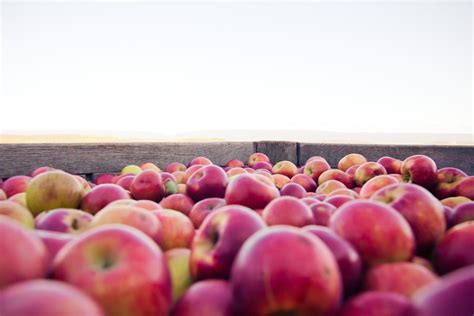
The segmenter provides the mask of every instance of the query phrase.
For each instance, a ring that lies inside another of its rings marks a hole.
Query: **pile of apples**
[[[90,182],[82,177],[48,167],[40,167],[29,176],[14,176],[0,183],[0,315],[70,316],[129,315],[194,315],[205,316],[238,315],[445,316],[472,316],[474,311],[474,177],[454,167],[438,169],[434,161],[425,155],[415,155],[402,160],[384,156],[375,162],[355,153],[344,156],[333,169],[322,156],[311,157],[301,168],[289,161],[271,162],[264,153],[253,153],[245,166],[241,160],[231,160],[223,167],[215,165],[206,157],[197,157],[186,166],[177,162],[169,164],[162,170],[152,163],[125,166],[119,175],[103,173]]]

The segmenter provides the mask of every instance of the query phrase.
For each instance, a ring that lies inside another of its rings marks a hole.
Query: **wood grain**
[[[261,141],[256,143],[256,151],[266,154],[269,158],[273,165],[274,164],[279,161],[286,160],[290,161],[298,165],[298,161],[297,142],[272,141]]]
[[[89,144],[0,144],[0,178],[5,178],[15,175],[24,174],[28,175],[36,168],[40,166],[50,166],[76,174],[84,174],[118,172],[125,166],[129,164],[141,164],[147,162],[152,162],[162,168],[172,162],[180,162],[186,164],[192,159],[198,156],[205,156],[212,160],[215,164],[224,165],[228,160],[235,159],[246,161],[255,150],[255,144],[251,142],[215,142],[211,143],[122,143],[118,144],[112,143],[103,144],[99,143]]]
[[[363,155],[370,161],[375,161],[384,156],[389,156],[403,160],[411,155],[420,154],[426,155],[432,158],[436,163],[438,168],[447,167],[455,167],[464,171],[470,175],[474,175],[474,146],[452,146],[394,145],[368,145],[346,144],[326,144],[300,143],[299,148],[300,160],[302,164],[310,157],[316,155],[320,155],[326,158],[331,166],[335,168],[339,160],[344,156],[351,153],[359,153]]]

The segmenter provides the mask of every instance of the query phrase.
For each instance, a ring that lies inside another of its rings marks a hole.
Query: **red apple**
[[[330,165],[324,160],[313,160],[308,162],[307,162],[304,168],[304,174],[310,176],[314,181],[318,182],[318,180],[321,174],[326,171],[331,169]]]
[[[184,174],[181,180],[181,184],[182,183],[186,184],[188,180],[197,170],[201,169],[204,165],[193,165],[186,169],[186,171],[184,171]]]
[[[37,167],[31,174],[31,177],[34,177],[39,174],[49,171],[51,171],[55,170],[54,168],[47,166]]]
[[[38,175],[29,182],[26,194],[27,205],[29,210],[35,215],[39,214],[40,212],[58,208],[78,208],[84,194],[83,188],[77,179],[76,179],[71,175],[62,171],[48,171]]]
[[[235,177],[227,186],[225,194],[225,199],[227,204],[239,204],[254,209],[263,209],[270,201],[279,196],[279,191],[270,180],[261,175],[242,174]]]
[[[89,225],[93,218],[91,214],[75,209],[67,209],[63,208],[61,209],[57,209],[46,212],[44,215],[35,222],[35,229],[54,231],[58,232],[73,233],[80,233],[87,229]]]
[[[320,156],[312,156],[306,160],[305,164],[308,164],[310,162],[318,160],[316,161],[322,161],[327,162],[327,161],[324,157]]]
[[[134,201],[132,199],[132,201],[129,205],[138,207],[151,211],[163,209],[159,204],[153,201],[148,200],[144,200]]]
[[[194,237],[195,233],[194,225],[187,216],[180,212],[167,209],[152,211],[152,213],[159,221],[161,225],[161,229],[159,237],[157,241],[158,244],[164,251],[175,248],[189,248]]]
[[[108,225],[88,231],[69,243],[60,250],[53,263],[53,270],[55,278],[69,283],[88,294],[103,308],[107,315],[167,315],[171,305],[172,293],[170,275],[164,255],[158,246],[147,236],[139,230],[123,225]]]
[[[451,197],[443,199],[440,201],[442,205],[450,207],[454,209],[455,208],[460,205],[471,202],[472,201],[468,198],[463,196],[457,196],[455,197]]]
[[[375,177],[379,175],[383,175],[387,174],[385,168],[381,165],[375,162],[366,162],[368,163],[361,164],[356,170],[354,176],[354,181],[356,185],[362,187],[366,182]]]
[[[315,192],[317,185],[315,181],[309,176],[304,174],[297,174],[291,178],[291,182],[300,184],[306,191],[307,192]]]
[[[32,215],[28,209],[20,204],[12,201],[6,200],[2,200],[0,203],[0,217],[7,217],[16,221],[26,228],[30,228],[30,229],[34,228],[34,220]]]
[[[212,213],[205,219],[192,242],[190,263],[192,276],[196,280],[215,278],[228,278],[233,263],[236,256],[244,242],[253,234],[266,226],[263,220],[252,210],[246,207],[237,205],[231,205],[222,207]]]
[[[321,194],[327,195],[336,190],[340,189],[344,189],[348,188],[341,182],[336,180],[328,180],[322,184],[316,189],[316,193]]]
[[[117,200],[126,199],[130,199],[130,196],[127,191],[120,186],[116,184],[102,184],[98,185],[86,194],[82,200],[80,208],[88,213],[95,214],[110,203]]]
[[[188,216],[190,212],[193,207],[194,203],[192,199],[188,196],[183,194],[174,194],[167,197],[160,202],[160,206],[165,209],[170,209],[178,211]]]
[[[252,168],[255,170],[257,170],[261,169],[266,170],[272,172],[273,167],[271,163],[266,161],[259,161],[255,163]]]
[[[241,160],[235,159],[228,161],[225,166],[232,168],[237,167],[243,168],[244,167],[244,163]]]
[[[186,166],[183,164],[178,162],[174,162],[167,165],[164,170],[166,172],[173,173],[178,171],[183,172],[186,170]]]
[[[248,166],[252,168],[255,164],[256,163],[260,161],[265,161],[270,163],[270,160],[265,154],[261,153],[252,153],[254,154],[250,155],[248,162]]]
[[[273,174],[281,174],[286,176],[290,178],[294,176],[297,172],[297,167],[293,162],[284,160],[285,161],[280,161],[275,164],[272,169]]]
[[[279,174],[273,174],[272,177],[274,185],[279,189],[280,189],[286,184],[290,182],[290,178],[287,177],[287,176]]]
[[[238,167],[234,167],[225,172],[227,173],[228,178],[241,174],[247,173],[247,171],[243,168]]]
[[[423,155],[414,155],[405,159],[402,164],[401,169],[401,173],[403,177],[405,182],[410,182],[424,187],[428,189],[432,189],[436,185],[437,181],[437,168],[436,164],[430,157]]]
[[[354,182],[352,177],[351,177],[346,173],[340,170],[336,169],[329,169],[324,172],[319,176],[318,181],[318,185],[320,185],[329,180],[336,180],[341,182],[348,188],[352,188]]]
[[[426,253],[430,252],[438,241],[443,235],[446,228],[446,224],[443,212],[443,207],[439,201],[428,191],[422,187],[414,184],[400,183],[385,187],[375,193],[371,199],[377,201],[383,202],[389,205],[399,212],[407,221],[410,225],[416,240],[417,250],[421,253]]]
[[[393,157],[385,156],[377,160],[377,162],[385,168],[388,174],[399,174],[401,173],[401,169],[402,161]]]
[[[103,174],[97,175],[94,180],[94,183],[98,185],[102,184],[113,183],[112,180],[113,182],[114,175],[109,173],[105,173]]]
[[[363,155],[355,153],[351,153],[343,157],[338,163],[338,169],[345,171],[351,167],[355,165],[359,165],[367,162],[367,160]]]
[[[359,198],[359,194],[354,191],[355,190],[344,188],[340,188],[342,189],[338,189],[331,192],[327,195],[327,198],[335,196],[339,196],[344,195],[342,196],[347,196],[351,197],[355,199]]]
[[[45,277],[47,272],[48,264],[48,253],[46,248],[39,237],[38,237],[31,231],[21,226],[18,222],[4,216],[0,216],[0,247],[1,251],[0,260],[0,289],[17,282],[26,280]]]
[[[468,176],[459,182],[457,186],[456,185],[455,193],[457,196],[461,196],[474,200],[474,176]]]
[[[459,183],[467,176],[463,171],[457,168],[448,167],[446,168],[442,168],[437,171],[437,183],[433,191],[436,197],[440,200],[446,198],[456,196],[456,188]]]
[[[32,178],[28,176],[20,175],[16,176],[14,176],[9,178],[3,182],[2,189],[8,197],[10,197],[18,193],[21,193],[26,191],[28,185]]]
[[[195,229],[199,228],[206,217],[212,212],[217,209],[226,205],[225,199],[219,198],[208,198],[198,202],[194,205],[189,213],[189,219],[193,222]]]
[[[267,225],[271,226],[276,225],[288,225],[300,227],[313,224],[314,220],[312,212],[309,206],[308,206],[303,202],[296,198],[291,196],[282,196],[271,201],[264,209],[262,214],[263,218]]]
[[[336,207],[337,208],[341,207],[344,204],[348,202],[354,201],[355,199],[354,197],[346,195],[336,195],[332,196],[329,196],[323,201],[330,204]]]
[[[309,232],[322,240],[331,251],[337,262],[343,282],[344,288],[344,293],[347,295],[352,293],[357,288],[362,272],[362,263],[360,257],[356,251],[351,245],[328,228],[314,225],[303,227],[303,230]]]
[[[286,184],[285,184],[280,191],[281,196],[292,196],[297,198],[301,198],[305,197],[306,191],[302,186],[296,183],[290,182]]]
[[[120,176],[120,177],[115,183],[127,191],[131,192],[131,186],[136,176],[135,175],[127,174],[126,175]]]
[[[186,193],[196,202],[206,198],[214,197],[223,198],[225,194],[227,183],[227,176],[223,169],[218,166],[212,165],[208,165],[210,166],[205,166],[200,169],[192,174],[187,181],[186,186]]]
[[[442,278],[438,283],[431,286],[425,287],[419,291],[414,295],[413,300],[417,309],[416,316],[437,316],[456,315],[471,316],[474,309],[474,300],[471,298],[474,291],[474,266],[470,266],[453,272]]]
[[[0,314],[3,316],[19,316],[23,315],[48,316],[71,316],[76,315],[99,316],[106,316],[97,303],[87,295],[73,286],[66,283],[50,280],[32,280],[19,283],[11,286],[7,288],[0,293]]]
[[[357,251],[366,265],[369,266],[386,262],[392,262],[403,261],[411,259],[414,254],[415,246],[415,239],[410,227],[406,220],[396,210],[389,206],[379,202],[365,201],[358,200],[345,204],[336,211],[330,218],[329,227],[334,230],[337,234],[349,242]]]
[[[331,216],[334,212],[336,210],[336,206],[333,205],[325,202],[314,201],[313,203],[309,205],[310,208],[312,212],[314,221],[314,224],[324,226],[328,226],[329,220]]]
[[[77,236],[69,233],[65,233],[53,231],[39,230],[35,230],[34,232],[42,241],[46,247],[48,254],[48,262],[50,267],[55,257],[59,251],[63,247],[69,242],[75,239]]]
[[[456,206],[454,209],[451,216],[451,224],[454,225],[469,221],[474,221],[474,202],[469,202]]]
[[[144,199],[158,202],[164,197],[165,189],[162,180],[161,175],[157,172],[153,170],[145,170],[135,177],[131,185],[130,190],[134,198],[138,200]]]
[[[236,315],[334,315],[340,304],[342,293],[342,280],[336,260],[330,250],[321,240],[310,233],[296,228],[285,226],[280,226],[261,230],[250,237],[244,244],[239,252],[232,268],[231,281],[236,310]]]
[[[365,276],[364,285],[365,291],[375,291],[394,292],[405,296],[409,298],[419,289],[437,282],[438,278],[432,271],[418,264],[407,262],[399,262],[395,263],[382,264],[369,269]]]
[[[191,286],[174,306],[171,315],[176,316],[202,316],[206,315],[213,316],[233,316],[233,299],[231,287],[229,283],[223,280],[206,280],[195,283]]]
[[[361,164],[356,164],[358,165],[354,165],[347,169],[345,172],[347,174],[353,178],[354,178],[355,174],[355,173],[357,169],[360,165]]]
[[[184,248],[175,248],[165,252],[165,256],[167,260],[168,266],[170,272],[172,288],[173,288],[173,302],[177,301],[187,289],[191,286],[193,282],[190,270],[190,249]]]
[[[369,199],[374,193],[382,188],[392,184],[399,183],[399,181],[393,177],[388,175],[380,175],[372,178],[365,183],[362,187],[360,193],[360,197],[365,199]]]
[[[355,296],[345,303],[339,315],[342,316],[405,316],[414,315],[415,311],[416,311],[414,306],[410,301],[410,300],[400,294],[388,292],[364,292]]]
[[[161,171],[161,169],[153,163],[151,162],[146,162],[148,163],[144,163],[139,167],[143,170],[153,170],[160,173]]]
[[[188,169],[190,166],[197,165],[213,165],[212,161],[209,159],[205,157],[200,156],[191,160],[188,165]]]
[[[457,225],[448,230],[446,234],[436,247],[436,255],[435,260],[438,270],[442,273],[447,273],[466,266],[474,264],[474,252],[470,251],[474,246],[474,221],[469,221]]]

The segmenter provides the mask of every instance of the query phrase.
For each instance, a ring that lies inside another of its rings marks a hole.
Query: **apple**
[[[240,160],[236,159],[234,159],[229,161],[224,165],[231,168],[238,167],[242,168],[244,167],[244,163]]]
[[[173,174],[165,172],[161,172],[160,174],[165,188],[165,196],[169,196],[178,193],[179,190],[178,183],[175,176]]]
[[[301,185],[293,182],[289,182],[282,187],[280,191],[280,195],[283,196],[292,196],[297,198],[301,198],[305,197],[306,191]]]
[[[221,280],[205,280],[193,284],[182,296],[176,303],[172,311],[171,315],[176,316],[202,316],[206,315],[213,316],[233,316],[233,299],[231,287],[227,281]]]
[[[188,215],[190,219],[193,223],[195,228],[199,228],[206,217],[212,212],[217,209],[226,205],[225,199],[221,198],[208,198],[200,201],[195,204],[194,205]]]
[[[411,229],[407,221],[396,210],[389,206],[380,202],[369,201],[365,200],[357,200],[345,204],[332,214],[328,226],[340,236],[349,242],[357,251],[366,265],[371,266],[382,263],[404,261],[411,259],[413,257],[415,249],[415,239]]]
[[[251,154],[248,160],[248,165],[251,169],[257,162],[262,161],[269,162],[270,164],[270,159],[265,154],[261,153],[255,153]]]
[[[250,167],[245,167],[244,169],[247,173],[252,174],[256,171],[252,168]]]
[[[260,230],[249,238],[243,245],[234,262],[231,274],[231,281],[236,310],[235,315],[334,315],[340,304],[342,295],[342,281],[338,266],[334,256],[329,249],[321,240],[310,233],[293,227],[285,226],[277,226]]]
[[[349,175],[342,171],[337,169],[330,169],[325,171],[319,176],[318,181],[318,185],[320,185],[329,180],[336,180],[341,182],[348,188],[352,188],[354,183],[353,178],[349,176]]]
[[[178,192],[176,193],[182,194],[186,194],[186,184],[178,184]]]
[[[335,211],[337,208],[333,205],[329,203],[317,201],[317,200],[310,204],[309,205],[313,215],[314,224],[324,226],[328,226],[329,220],[331,216]]]
[[[206,198],[214,197],[223,198],[225,194],[227,183],[227,176],[223,169],[218,166],[213,165],[209,165],[201,168],[192,174],[187,181],[186,186],[186,193],[196,202]]]
[[[357,169],[360,165],[361,164],[356,164],[358,165],[354,165],[349,168],[344,172],[353,178],[352,179],[354,178],[355,174],[355,173]]]
[[[36,229],[60,232],[71,233],[80,233],[87,229],[93,218],[91,214],[80,210],[74,209],[61,208],[46,212],[44,215],[35,222],[35,227]]]
[[[35,215],[39,214],[40,212],[58,208],[78,208],[84,194],[83,186],[71,175],[62,171],[48,171],[38,175],[29,182],[26,193],[26,197],[28,209]]]
[[[84,194],[90,191],[91,189],[91,187],[89,183],[83,176],[77,175],[73,175],[73,176],[81,185],[83,189],[84,193]]]
[[[177,193],[179,194],[174,194],[167,197],[163,199],[160,203],[161,208],[175,210],[187,215],[189,214],[194,204],[194,201],[188,196],[184,194],[181,194]]]
[[[274,182],[274,175],[269,171],[265,169],[258,169],[253,172],[253,174],[259,174],[266,177],[271,181]]]
[[[26,228],[30,228],[30,229],[34,228],[34,219],[32,215],[29,210],[20,204],[12,201],[6,200],[2,200],[0,203],[0,217],[8,217],[16,221]]]
[[[16,194],[24,192],[27,190],[28,185],[32,178],[28,176],[20,175],[16,176],[14,176],[9,178],[3,182],[3,184],[1,188],[5,193],[7,197],[10,197]]]
[[[463,204],[462,204],[455,207],[451,216],[451,221],[452,225],[456,225],[465,222],[470,221],[474,221],[474,202],[468,202]]]
[[[55,279],[67,282],[83,291],[99,303],[107,315],[167,315],[170,309],[172,298],[172,289],[170,275],[165,257],[159,247],[146,235],[137,229],[123,225],[108,225],[90,230],[64,246],[55,257],[53,264],[53,275]]]
[[[188,165],[188,169],[190,166],[197,165],[213,165],[212,161],[206,157],[200,156],[191,160]]]
[[[126,165],[121,171],[121,175],[125,175],[129,174],[136,175],[140,174],[142,171],[142,170],[139,166],[135,165]]]
[[[132,202],[128,205],[139,207],[150,211],[164,209],[159,204],[153,201],[149,200],[142,200],[136,201],[132,200]]]
[[[365,199],[369,199],[375,192],[382,188],[392,184],[393,184],[401,182],[399,181],[393,177],[388,175],[379,175],[372,178],[365,183],[362,187],[360,193],[360,197]]]
[[[279,225],[288,225],[300,227],[313,224],[314,220],[312,212],[309,206],[308,206],[303,202],[296,198],[291,196],[284,196],[273,199],[264,209],[262,215],[265,222],[268,226]]]
[[[425,286],[430,286],[438,281],[439,278],[433,272],[421,265],[409,262],[396,262],[383,264],[370,268],[365,275],[364,284],[364,291],[375,291],[394,292],[405,296],[409,298],[419,289]]]
[[[324,160],[315,160],[317,159],[307,162],[304,168],[304,174],[310,176],[314,181],[318,182],[318,180],[321,174],[326,171],[331,169],[330,165]]]
[[[416,293],[412,299],[417,309],[417,316],[431,316],[462,315],[470,316],[474,310],[474,300],[471,298],[474,291],[474,266],[464,268],[460,269],[441,278],[439,283],[425,287]]]
[[[234,168],[230,168],[226,173],[228,177],[228,178],[241,174],[247,173],[247,172],[244,168],[238,167],[232,167]]]
[[[468,176],[459,182],[456,187],[455,192],[456,196],[461,196],[474,200],[474,176]]]
[[[381,189],[372,195],[371,199],[388,204],[400,213],[410,225],[416,240],[417,249],[419,253],[426,254],[430,252],[438,241],[443,236],[446,229],[446,222],[444,217],[442,204],[428,191],[424,188],[418,185],[406,183],[400,183],[387,186]]]
[[[163,251],[175,248],[189,248],[194,237],[195,233],[194,225],[188,217],[182,213],[178,211],[166,209],[161,209],[163,210],[152,211],[152,214],[159,220],[161,228],[160,234],[157,242]]]
[[[301,185],[306,191],[307,192],[315,192],[317,185],[315,181],[309,176],[304,174],[297,174],[290,179],[290,180],[292,183],[296,183]]]
[[[340,237],[327,227],[313,225],[303,227],[303,230],[312,234],[321,239],[330,250],[334,256],[338,265],[341,275],[346,296],[355,291],[358,285],[362,272],[362,263],[360,257],[354,248],[346,241]]]
[[[329,196],[323,201],[330,204],[336,207],[337,208],[341,207],[344,204],[348,202],[354,201],[355,199],[354,197],[347,195],[336,195],[332,196]]]
[[[383,156],[377,160],[377,164],[378,163],[384,167],[388,174],[401,174],[401,169],[402,161],[398,159],[391,157],[387,156]]]
[[[186,183],[185,179],[186,177],[186,173],[183,171],[176,171],[171,174],[176,178],[176,182],[179,184],[184,184]]]
[[[306,196],[300,199],[300,200],[305,203],[305,204],[309,206],[314,203],[316,202],[320,202],[320,201],[311,196]]]
[[[437,183],[433,191],[435,196],[440,200],[446,198],[456,196],[456,188],[459,183],[467,176],[463,171],[457,168],[449,167],[448,167],[437,170]]]
[[[18,222],[5,216],[0,216],[0,247],[1,251],[0,262],[0,290],[14,283],[26,280],[45,277],[48,269],[48,255],[47,250],[40,238],[36,236],[33,232],[25,228]]]
[[[375,177],[379,175],[383,175],[387,174],[387,173],[384,167],[378,163],[374,162],[368,162],[361,164],[356,170],[354,176],[354,181],[356,185],[362,187],[366,182]]]
[[[95,177],[94,182],[94,183],[98,185],[102,184],[113,183],[112,180],[113,182],[114,175],[109,173],[103,173],[105,174],[100,174]]]
[[[178,162],[174,162],[167,165],[164,170],[166,172],[173,173],[179,171],[179,172],[183,172],[186,170],[186,166],[183,164]]]
[[[56,169],[53,168],[48,166],[42,166],[37,168],[31,173],[31,177],[35,177],[37,175],[48,171],[52,171]]]
[[[389,292],[377,292],[374,291],[370,292],[363,292],[353,297],[348,301],[344,305],[338,316],[404,316],[415,315],[416,310],[412,302],[408,299],[400,294]]]
[[[146,162],[148,163],[143,163],[140,167],[141,170],[153,170],[160,173],[161,171],[161,169],[153,163],[151,162]]]
[[[107,224],[124,224],[135,228],[141,231],[156,241],[161,237],[162,230],[163,228],[160,222],[152,212],[139,207],[128,205],[119,205],[115,206],[108,206],[97,213],[89,225],[90,228],[95,228]]]
[[[359,198],[359,194],[354,191],[355,190],[344,188],[340,188],[342,189],[337,189],[329,193],[326,198],[335,196],[339,196],[343,195],[344,196],[348,196],[356,199]]]
[[[424,267],[433,272],[435,272],[435,270],[431,262],[431,261],[428,260],[424,258],[419,256],[415,256],[411,261],[412,263],[420,265]]]
[[[359,165],[367,162],[367,160],[363,155],[356,153],[352,153],[347,155],[340,159],[338,163],[338,169],[344,171],[355,165]]]
[[[64,316],[82,315],[93,316],[106,316],[99,305],[90,297],[78,289],[66,283],[52,280],[31,280],[12,285],[0,292],[0,314],[3,316],[17,316],[24,315],[47,316],[59,315]]]
[[[176,248],[165,251],[165,255],[170,273],[171,279],[172,288],[173,296],[173,302],[176,302],[182,295],[192,284],[193,282],[190,270],[190,257],[191,251],[186,248]]]
[[[297,172],[297,167],[294,163],[290,161],[284,160],[285,161],[280,161],[275,164],[272,169],[273,174],[281,174],[286,176],[290,178],[294,176]]]
[[[81,202],[80,209],[92,214],[95,214],[110,203],[117,200],[126,199],[130,199],[130,196],[127,191],[120,186],[116,184],[112,184],[102,184],[95,187],[85,195]]]
[[[236,256],[244,242],[257,231],[266,227],[264,221],[252,210],[246,207],[237,205],[228,205],[221,208],[213,212],[205,219],[192,242],[190,263],[192,276],[196,280],[215,278],[229,278],[232,265]]]
[[[136,176],[131,185],[130,190],[134,198],[138,200],[144,199],[158,202],[164,197],[165,191],[161,176],[159,173],[153,170],[145,170]]]
[[[405,182],[410,182],[424,187],[430,190],[436,185],[437,181],[437,168],[436,164],[430,157],[423,155],[414,155],[405,159],[402,164],[401,169],[401,173]]]
[[[261,169],[266,170],[272,172],[273,167],[271,163],[266,161],[258,161],[251,167],[255,170],[257,170]]]
[[[316,193],[321,194],[327,195],[336,190],[341,189],[346,189],[347,187],[341,182],[337,180],[329,180],[318,186],[317,190],[316,188]]]
[[[284,185],[290,182],[290,178],[284,175],[278,174],[273,174],[272,176],[274,185],[280,190]]]
[[[131,192],[131,186],[136,176],[135,175],[127,174],[128,175],[120,176],[120,177],[115,183],[127,191]]]
[[[469,221],[457,225],[451,228],[436,246],[435,257],[436,268],[442,273],[446,273],[470,265],[474,265],[474,252],[470,251],[474,245],[474,221]]]
[[[306,160],[305,165],[309,163],[310,162],[318,160],[316,161],[322,161],[327,162],[327,161],[324,157],[320,156],[312,156],[310,157]]]
[[[69,242],[75,239],[77,235],[73,235],[73,234],[54,231],[40,230],[35,230],[33,233],[39,237],[46,247],[48,255],[48,264],[50,268],[55,257],[59,251],[63,247]]]
[[[6,200],[7,198],[7,196],[5,192],[1,189],[0,190],[0,201]]]
[[[445,206],[447,206],[453,208],[453,209],[458,206],[463,204],[471,202],[472,201],[468,198],[463,196],[458,196],[454,197],[451,197],[443,199],[439,202]]]
[[[254,209],[263,209],[272,200],[281,195],[273,183],[262,175],[257,175],[243,174],[237,176],[231,181],[228,183],[225,195],[226,204],[237,204]]]
[[[193,165],[186,169],[186,171],[184,171],[184,175],[181,180],[183,184],[186,184],[188,180],[191,176],[194,173],[198,170],[202,168],[205,165]]]

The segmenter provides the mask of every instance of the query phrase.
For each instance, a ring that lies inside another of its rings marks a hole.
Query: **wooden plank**
[[[83,174],[116,172],[126,165],[131,164],[141,164],[147,162],[151,162],[163,168],[167,164],[174,162],[188,163],[192,159],[198,156],[205,156],[212,160],[215,164],[224,165],[228,160],[235,159],[246,161],[255,150],[256,145],[252,142],[214,142],[210,143],[134,143],[58,144],[0,144],[0,178],[6,178],[14,175],[29,174],[37,167],[47,165],[76,174]]]
[[[444,146],[422,145],[368,145],[346,144],[329,144],[301,143],[299,146],[300,161],[303,165],[309,157],[316,155],[320,155],[326,158],[332,167],[336,167],[339,160],[344,156],[351,153],[359,153],[363,155],[370,161],[375,161],[383,156],[389,156],[403,160],[411,155],[420,154],[426,155],[432,158],[436,163],[438,168],[447,167],[455,167],[464,171],[470,175],[474,175],[474,146]]]
[[[273,164],[279,161],[286,160],[291,161],[296,164],[298,164],[297,146],[297,142],[271,141],[261,141],[256,143],[256,152],[260,152],[266,154],[270,160]]]

